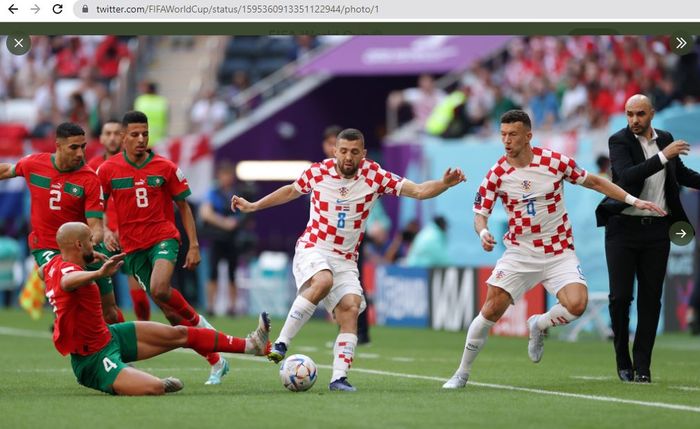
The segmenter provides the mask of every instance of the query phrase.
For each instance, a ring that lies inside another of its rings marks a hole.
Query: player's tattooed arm
[[[15,168],[14,164],[6,163],[0,163],[0,180],[2,180],[12,178],[16,176],[15,173]]]

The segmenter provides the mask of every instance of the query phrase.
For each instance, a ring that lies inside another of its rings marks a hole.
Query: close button
[[[16,33],[8,36],[6,40],[6,44],[7,48],[12,54],[20,56],[26,54],[30,50],[31,46],[31,37],[27,34]]]

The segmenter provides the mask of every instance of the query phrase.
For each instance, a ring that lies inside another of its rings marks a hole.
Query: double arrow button
[[[669,40],[670,49],[677,55],[685,55],[691,52],[693,48],[694,44],[694,37],[684,33],[678,33],[671,36]]]

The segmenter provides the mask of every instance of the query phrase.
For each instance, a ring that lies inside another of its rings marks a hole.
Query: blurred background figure
[[[408,252],[406,259],[406,266],[431,268],[434,267],[441,267],[450,265],[451,259],[447,251],[447,220],[441,216],[435,216],[433,220],[421,229],[416,236]]]
[[[235,276],[238,265],[239,251],[237,247],[239,229],[241,225],[241,214],[232,212],[230,208],[231,197],[236,194],[235,181],[235,167],[230,163],[222,160],[216,168],[216,182],[200,206],[200,235],[209,241],[209,277],[207,285],[207,313],[211,315],[215,314],[215,306],[219,283],[219,262],[225,261],[227,265],[228,299],[226,312],[230,316],[234,316],[236,311],[237,288]]]
[[[152,147],[161,142],[168,134],[169,110],[169,104],[168,99],[158,93],[158,85],[154,82],[150,81],[146,81],[141,83],[141,94],[137,96],[134,102],[134,110],[143,112],[149,119],[149,146]]]

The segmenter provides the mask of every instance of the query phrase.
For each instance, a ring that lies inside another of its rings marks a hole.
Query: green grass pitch
[[[220,386],[203,386],[209,372],[205,360],[191,352],[177,351],[135,365],[160,377],[173,375],[184,380],[184,391],[163,397],[112,397],[77,385],[68,360],[54,350],[47,330],[52,318],[47,312],[42,320],[34,322],[18,310],[1,310],[0,319],[0,427],[5,428],[191,428],[428,428],[458,427],[481,428],[700,428],[700,339],[681,335],[664,335],[657,339],[652,368],[653,385],[624,384],[615,377],[612,344],[590,338],[574,343],[558,341],[556,330],[546,341],[543,361],[535,366],[527,358],[527,339],[491,337],[476,363],[467,389],[444,391],[440,387],[458,365],[464,343],[464,333],[378,327],[372,328],[372,344],[358,347],[349,379],[358,389],[356,393],[328,392],[327,385],[330,377],[331,345],[337,331],[332,324],[313,320],[299,334],[289,352],[310,355],[319,367],[319,380],[309,392],[293,393],[283,388],[278,375],[278,367],[262,358],[229,356],[232,370]],[[216,318],[210,321],[220,330],[242,337],[255,327],[255,318],[232,319]],[[273,336],[277,334],[282,321],[273,320]]]

